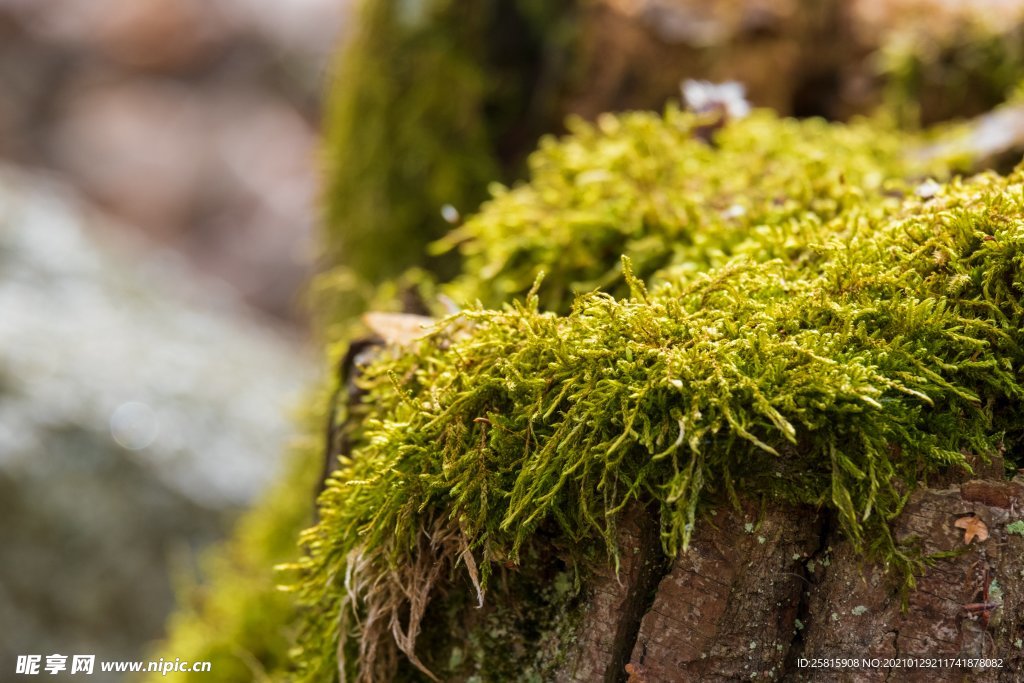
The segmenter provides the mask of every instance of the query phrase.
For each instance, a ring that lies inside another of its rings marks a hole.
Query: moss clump
[[[541,134],[561,130],[565,113],[655,105],[676,93],[679,78],[729,74],[744,76],[760,103],[773,102],[784,110],[807,108],[794,101],[802,78],[831,71],[837,84],[862,71],[854,64],[819,64],[821,50],[810,50],[793,61],[793,44],[822,39],[821,17],[791,17],[789,29],[765,42],[733,26],[739,15],[723,7],[710,12],[725,31],[717,48],[676,51],[666,44],[647,51],[634,44],[648,21],[628,13],[615,19],[604,18],[608,9],[581,1],[500,0],[469,4],[443,0],[363,0],[355,31],[340,60],[325,122],[325,262],[346,272],[323,282],[339,288],[338,297],[322,302],[323,314],[340,318],[360,308],[374,285],[418,264],[451,276],[454,260],[427,262],[423,247],[446,231],[440,210],[447,203],[463,211],[477,207],[492,180],[510,181],[522,176],[522,159]],[[886,99],[904,124],[918,125],[919,111],[926,111],[928,123],[979,113],[999,103],[1024,74],[1019,21],[1008,27],[946,20],[923,29],[897,14],[889,22],[905,30],[868,26],[872,34],[863,45],[884,44],[881,69],[889,93]],[[822,86],[821,92],[864,90],[863,77],[856,87]],[[859,39],[834,37],[859,55]],[[667,60],[674,62],[669,69],[650,68]],[[608,50],[619,57],[608,65]],[[862,112],[866,103],[851,105]]]
[[[520,302],[495,311],[476,306],[444,322],[415,348],[383,355],[363,375],[367,416],[362,440],[320,499],[321,522],[303,535],[308,555],[297,564],[296,585],[306,606],[297,663],[303,680],[331,680],[340,671],[363,680],[387,680],[404,654],[408,673],[430,669],[417,655],[417,639],[435,643],[444,621],[423,621],[434,595],[494,591],[494,568],[517,564],[535,543],[559,550],[570,565],[596,544],[615,556],[615,522],[632,500],[658,508],[665,552],[685,549],[702,501],[753,495],[831,508],[854,543],[909,572],[914,559],[895,544],[887,526],[917,481],[948,466],[968,467],[966,454],[985,457],[1020,440],[1024,240],[1024,177],[986,175],[919,193],[903,178],[918,171],[901,158],[900,136],[883,130],[775,120],[763,114],[723,129],[712,148],[693,140],[694,118],[671,110],[663,120],[645,113],[605,119],[598,128],[578,127],[575,137],[542,146],[530,185],[500,194],[452,242],[466,239],[467,275],[452,289],[493,302],[521,290],[540,264],[552,267],[549,279]],[[580,294],[567,306],[572,291],[601,285],[609,291]],[[629,254],[621,270],[607,267],[618,253]]]
[[[463,273],[446,291],[455,299],[495,306],[526,293],[540,269],[548,273],[540,293],[542,309],[566,311],[575,293],[601,289],[619,297],[627,292],[618,257],[628,253],[639,278],[659,280],[663,270],[678,265],[696,271],[720,266],[742,252],[760,261],[806,249],[807,231],[848,211],[876,217],[898,206],[897,198],[913,192],[916,177],[947,174],[950,160],[915,161],[906,153],[916,139],[880,123],[864,121],[845,126],[831,125],[822,120],[781,120],[764,110],[719,131],[713,147],[699,140],[698,130],[708,122],[670,106],[663,118],[647,112],[601,117],[595,126],[576,119],[568,124],[573,135],[560,142],[548,137],[530,158],[531,182],[512,191],[496,185],[484,210],[439,242],[438,250],[458,248],[464,260]]]

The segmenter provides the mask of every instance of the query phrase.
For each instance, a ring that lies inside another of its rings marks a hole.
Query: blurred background
[[[177,577],[194,575],[200,549],[223,537],[240,512],[280,477],[288,441],[295,433],[290,410],[326,371],[321,351],[387,281],[416,266],[444,279],[458,270],[457,256],[432,252],[429,245],[485,199],[490,181],[513,183],[527,174],[527,155],[543,134],[561,132],[566,117],[637,108],[661,109],[685,79],[739,80],[752,103],[788,114],[842,120],[879,111],[910,128],[982,114],[1019,95],[1024,71],[1024,0],[560,0],[286,0],[0,0],[0,519],[0,677],[9,676],[16,654],[91,653],[106,659],[137,659],[163,634]],[[997,132],[1022,127],[1019,119],[999,121]],[[279,654],[288,647],[281,636],[265,650]],[[290,526],[278,536],[292,549]]]
[[[296,294],[310,273],[315,193],[315,150],[325,74],[347,10],[347,0],[294,0],[280,4],[255,0],[0,0],[0,156],[13,164],[56,172],[86,200],[160,247],[170,247],[201,272],[226,281],[250,305],[279,319],[296,319]]]
[[[279,476],[296,404],[315,376],[321,359],[310,343],[301,293],[313,269],[317,182],[317,140],[327,69],[349,13],[346,0],[0,0],[0,520],[0,680],[12,679],[16,654],[92,653],[101,658],[136,658],[161,633],[173,600],[173,577],[190,574],[201,548],[226,533],[239,511]]]

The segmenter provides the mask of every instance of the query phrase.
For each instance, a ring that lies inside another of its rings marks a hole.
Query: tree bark
[[[1024,584],[1024,536],[1006,531],[1006,526],[1024,516],[1024,485],[992,477],[917,490],[893,525],[898,541],[915,544],[933,560],[908,593],[901,590],[901,576],[867,560],[831,525],[827,514],[796,506],[743,504],[743,509],[721,508],[697,528],[691,547],[668,564],[658,563],[658,537],[651,534],[651,516],[632,511],[619,533],[625,549],[618,578],[611,569],[594,572],[577,640],[558,681],[628,681],[632,683],[757,680],[794,681],[1016,681],[1024,670]],[[955,522],[973,516],[984,524],[990,537],[965,543],[965,532]],[[864,666],[840,668],[810,666],[815,659],[879,659]],[[962,661],[951,663],[942,660],[995,660],[996,665]],[[632,650],[624,665],[620,652]]]

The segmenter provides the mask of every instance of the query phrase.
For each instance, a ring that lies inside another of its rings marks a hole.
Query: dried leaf
[[[625,670],[628,675],[627,683],[646,683],[645,669],[642,665],[631,663],[625,664]]]
[[[955,527],[959,528],[964,530],[964,543],[969,544],[977,537],[981,543],[989,538],[988,526],[978,517],[974,516],[967,516],[958,519],[955,523]]]
[[[367,312],[362,317],[364,324],[387,343],[401,346],[405,346],[427,335],[436,321],[432,318],[418,315],[397,313],[375,312]]]

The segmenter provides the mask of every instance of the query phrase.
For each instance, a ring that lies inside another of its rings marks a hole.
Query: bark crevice
[[[803,655],[805,640],[805,630],[810,618],[811,607],[810,600],[812,588],[815,584],[816,570],[820,567],[821,575],[828,571],[828,556],[831,543],[837,525],[834,515],[822,512],[817,545],[811,553],[801,565],[801,576],[803,580],[791,639],[781,673],[780,679],[786,680],[798,670],[798,659]]]
[[[563,666],[555,678],[560,682],[602,681],[606,683],[624,683],[627,679],[627,666],[637,644],[642,620],[652,607],[659,584],[670,568],[670,561],[661,548],[657,513],[638,504],[627,512],[619,528],[618,538],[620,555],[620,566],[617,574],[612,567],[599,567],[591,580],[590,596],[586,611],[577,630],[577,639],[572,656]]]

